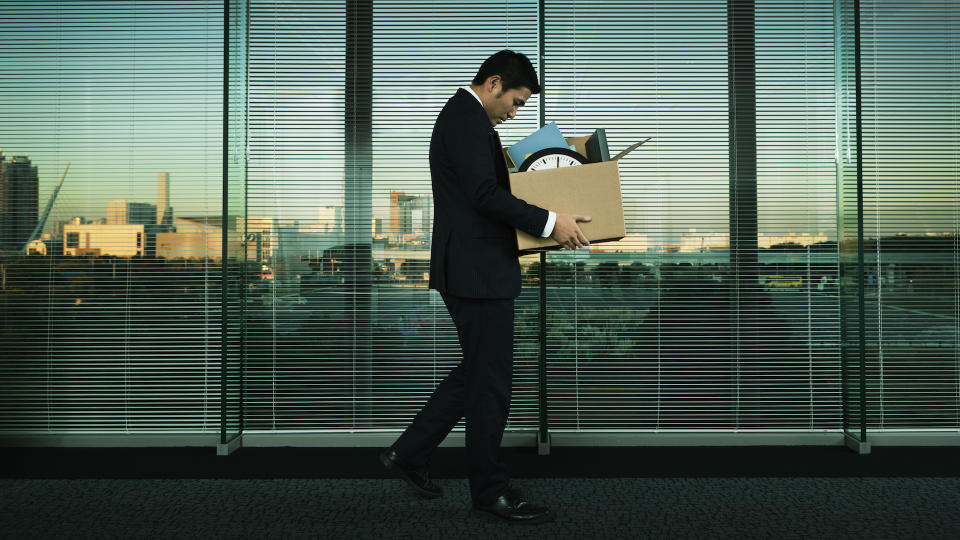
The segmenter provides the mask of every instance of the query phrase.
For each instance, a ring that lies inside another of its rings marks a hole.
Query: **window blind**
[[[545,4],[545,118],[576,136],[604,126],[614,150],[651,135],[655,139],[621,164],[629,237],[622,242],[575,254],[551,254],[548,275],[548,363],[550,367],[551,426],[559,428],[736,427],[749,423],[764,427],[810,427],[836,408],[836,301],[809,283],[816,272],[821,279],[837,261],[825,236],[835,233],[834,200],[823,186],[832,151],[830,5],[809,3],[807,18],[798,21],[772,3],[757,45],[767,60],[758,70],[767,113],[770,151],[792,151],[792,165],[760,174],[771,186],[760,207],[774,216],[789,202],[804,207],[792,220],[769,219],[762,231],[774,243],[823,241],[809,257],[764,248],[765,262],[792,277],[789,266],[805,268],[801,290],[773,291],[764,312],[739,314],[730,308],[727,69],[726,3],[639,6],[633,14],[590,2]],[[416,7],[375,1],[372,15],[371,181],[373,285],[369,310],[369,364],[359,363],[344,305],[345,283],[337,275],[337,237],[324,244],[306,287],[301,272],[274,273],[259,302],[251,298],[251,318],[263,304],[263,334],[249,334],[251,370],[248,418],[255,426],[359,427],[360,410],[371,411],[372,425],[404,426],[458,357],[455,332],[439,297],[425,288],[431,202],[426,151],[433,120],[447,98],[468,80],[489,52],[507,47],[526,52],[537,65],[536,4],[505,9],[510,24],[488,26],[461,4]],[[251,124],[252,153],[262,141],[296,137],[276,112],[286,109],[277,81],[330,75],[329,94],[340,95],[339,69],[316,70],[312,50],[330,51],[332,59],[343,57],[336,47],[275,41],[277,36],[293,36],[295,25],[347,16],[321,2],[290,6],[254,2],[251,11],[251,111],[272,109],[269,121]],[[521,429],[537,425],[537,256],[523,258],[526,286],[517,304],[516,378],[510,428]],[[271,178],[250,181],[251,209],[267,198],[278,216],[327,196],[335,210],[299,221],[339,230],[337,203],[345,187],[337,176],[303,184]],[[784,341],[773,347],[767,334],[762,358],[739,368],[731,318],[745,325],[774,327]],[[501,135],[507,146],[538,127],[537,95]],[[782,84],[784,58],[804,74],[788,82],[801,97],[801,108],[785,110],[776,91]],[[268,159],[307,163],[302,148],[273,148]],[[462,33],[492,36],[486,47],[463,43]],[[777,35],[786,26],[799,43],[786,47]],[[276,267],[304,258],[304,247],[286,259],[273,258]],[[428,30],[432,28],[430,47],[415,38]],[[297,72],[277,74],[281,65],[297,65]],[[298,273],[299,295],[287,289]],[[284,191],[299,202],[279,203]]]
[[[0,219],[1,248],[0,429],[7,433],[75,433],[214,432],[220,425],[221,298],[220,291],[222,227],[231,225],[221,215],[223,4],[219,2],[68,2],[42,1],[0,3],[0,143],[4,156],[0,170],[3,197]],[[31,238],[34,227],[46,217],[43,227]]]
[[[249,291],[246,419],[250,429],[376,429],[405,427],[445,374],[461,360],[456,331],[438,293],[427,289],[433,208],[428,157],[429,141],[436,115],[459,87],[469,84],[484,58],[505,47],[524,52],[537,62],[537,3],[495,3],[482,10],[456,1],[425,4],[377,1],[365,5],[328,2],[251,2],[250,6],[250,128],[249,227],[261,227],[263,278]],[[515,387],[510,428],[536,425],[536,335],[517,342]],[[351,237],[370,243],[369,288],[357,293],[347,262]],[[349,163],[347,133],[369,125],[369,178],[354,171],[363,164]],[[505,144],[539,127],[535,96],[503,133]],[[365,75],[362,60],[351,67],[351,37],[346,34],[350,17],[360,17],[359,38],[370,40],[371,63]],[[361,102],[349,117],[344,111],[349,94],[364,87],[347,76],[369,77],[371,91],[365,114]],[[350,220],[350,215],[362,215],[363,206],[370,215],[367,221]],[[345,297],[352,294],[366,296],[360,304]]]
[[[896,431],[907,429],[957,429],[960,425],[960,353],[957,346],[960,285],[958,260],[960,151],[960,78],[960,16],[954,3],[861,0],[863,196],[865,318],[867,326],[867,372],[868,424],[872,429]]]
[[[383,253],[384,275],[390,280],[390,262],[396,282],[378,287],[375,340],[383,350],[374,358],[374,368],[384,375],[380,400],[384,423],[392,427],[405,428],[439,382],[462,358],[456,330],[439,293],[427,289],[433,206],[429,165],[429,143],[437,114],[460,87],[469,85],[485,58],[498,51],[507,48],[526,54],[536,67],[538,60],[538,3],[533,1],[487,3],[482,6],[460,2],[408,2],[393,0],[373,1],[373,197],[374,219],[380,218],[387,228],[375,236],[375,252]],[[523,335],[515,340],[513,389],[507,430],[534,429],[538,421],[538,336]],[[539,128],[539,96],[533,95],[513,119],[497,129],[504,145],[511,144]],[[526,288],[516,303],[536,302],[536,290]],[[464,429],[462,418],[454,430]]]
[[[832,6],[831,2],[755,2],[757,198],[753,211],[759,225],[757,278],[736,285],[731,256],[728,70],[728,2],[633,2],[629,5],[594,2],[547,2],[547,118],[585,133],[605,127],[612,152],[650,136],[652,140],[619,162],[628,237],[614,245],[599,244],[589,252],[550,254],[550,368],[551,426],[570,429],[813,429],[836,428],[837,401],[837,296],[818,286],[836,272],[833,153]],[[750,294],[756,301],[738,304],[737,296]]]
[[[268,430],[352,427],[356,411],[354,369],[356,328],[347,323],[349,293],[343,284],[345,163],[346,14],[343,2],[273,2],[253,1],[249,3],[249,145],[247,199],[247,235],[257,244],[251,250],[256,272],[250,276],[246,307],[246,345],[245,430]]]
[[[756,285],[768,299],[766,306],[746,316],[765,342],[755,361],[742,363],[741,390],[742,419],[754,428],[837,429],[841,415],[839,358],[838,237],[836,174],[836,142],[834,1],[810,0],[802,2],[760,1],[756,3],[757,90],[758,243],[759,269]]]
[[[627,236],[617,243],[593,245],[588,251],[548,254],[548,357],[551,427],[559,429],[635,429],[722,426],[732,411],[730,355],[728,295],[690,293],[719,283],[728,260],[728,213],[727,22],[725,2],[672,3],[668,2],[611,3],[548,1],[546,9],[546,117],[574,135],[587,135],[603,127],[612,154],[648,137],[652,139],[619,161]]]
[[[469,81],[488,54],[507,47],[529,55],[546,87],[499,131],[506,146],[553,120],[568,137],[605,128],[611,152],[652,137],[619,163],[628,237],[575,252],[551,252],[542,275],[538,255],[521,258],[525,288],[517,302],[514,392],[508,430],[530,431],[540,423],[540,392],[547,392],[550,428],[557,431],[684,430],[836,430],[842,421],[841,359],[861,352],[849,324],[865,321],[869,426],[879,430],[956,430],[960,413],[957,337],[959,280],[957,8],[947,3],[861,0],[864,273],[861,297],[856,267],[856,173],[850,165],[849,38],[835,33],[835,2],[820,0],[602,2],[566,0],[535,2],[486,4],[482,9],[459,2],[233,0],[224,2],[7,2],[0,6],[0,309],[0,431],[4,433],[215,432],[225,441],[241,430],[353,432],[403,428],[460,357],[455,330],[438,294],[426,288],[432,218],[427,147],[434,119],[448,98]],[[547,281],[547,387],[538,386],[540,279]],[[52,198],[42,237],[30,238]]]

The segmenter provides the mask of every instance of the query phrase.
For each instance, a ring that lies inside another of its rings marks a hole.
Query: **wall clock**
[[[588,163],[587,158],[577,152],[566,148],[556,147],[542,149],[528,156],[518,168],[518,172],[522,172],[540,170],[579,165]]]

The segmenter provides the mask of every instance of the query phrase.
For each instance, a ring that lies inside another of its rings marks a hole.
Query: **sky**
[[[171,202],[177,216],[218,214],[221,200],[222,74],[222,6],[220,2],[40,2],[0,3],[0,148],[6,156],[27,154],[39,169],[41,209],[66,163],[71,167],[50,220],[104,216],[108,199],[156,202],[156,173],[170,172]],[[726,1],[546,2],[544,95],[533,97],[514,120],[499,128],[506,145],[554,120],[566,135],[585,135],[600,127],[606,129],[612,153],[648,136],[653,139],[619,164],[629,233],[667,242],[688,231],[725,232],[728,226]],[[960,8],[941,2],[895,2],[863,0],[866,215],[876,234],[958,231]],[[248,76],[248,215],[316,222],[320,206],[343,205],[344,34],[342,2],[267,2],[251,1]],[[504,47],[524,52],[538,65],[537,2],[487,2],[481,12],[473,3],[374,1],[373,162],[374,215],[386,217],[389,190],[430,193],[427,153],[432,122],[447,99],[471,79],[484,57]],[[760,231],[766,234],[836,232],[836,103],[832,0],[757,1],[758,194]],[[539,99],[545,99],[545,118],[539,116]]]

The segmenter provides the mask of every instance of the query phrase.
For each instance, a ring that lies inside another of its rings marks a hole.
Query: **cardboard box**
[[[531,204],[560,213],[573,213],[590,216],[592,221],[578,223],[581,229],[591,244],[622,239],[626,236],[618,164],[618,160],[646,141],[633,145],[610,160],[582,165],[535,171],[513,173],[509,175],[510,188],[513,195]],[[521,254],[561,248],[552,238],[534,237],[517,229],[518,248]],[[580,154],[587,156],[586,143],[589,137],[566,137],[568,145],[573,145]],[[504,150],[508,166],[511,162],[505,148]]]

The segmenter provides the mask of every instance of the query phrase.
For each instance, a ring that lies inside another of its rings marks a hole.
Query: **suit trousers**
[[[465,417],[465,442],[471,498],[475,504],[491,505],[508,485],[509,479],[504,465],[499,459],[501,441],[509,412],[512,386],[514,299],[472,299],[441,294],[456,327],[463,355],[461,362],[448,373],[405,431],[392,446],[400,460],[414,466],[426,466],[433,452],[461,418]]]

